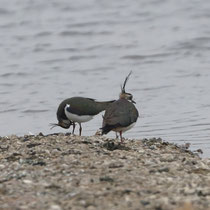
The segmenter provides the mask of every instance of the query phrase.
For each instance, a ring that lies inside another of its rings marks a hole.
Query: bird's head
[[[136,103],[133,99],[133,95],[130,93],[123,92],[125,93],[120,93],[120,99],[125,99],[132,102],[132,103]]]
[[[53,127],[50,128],[52,129],[57,126],[59,126],[65,129],[68,129],[73,123],[71,121],[64,119],[66,120],[62,119],[59,119],[58,123],[52,123],[49,125]]]

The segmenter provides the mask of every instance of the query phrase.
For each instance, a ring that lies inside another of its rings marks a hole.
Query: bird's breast
[[[82,123],[85,122],[89,121],[94,118],[92,117],[94,116],[88,115],[80,115],[74,114],[70,112],[66,109],[65,110],[65,114],[68,119],[74,122]]]

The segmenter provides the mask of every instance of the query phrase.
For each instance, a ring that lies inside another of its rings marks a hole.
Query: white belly
[[[133,123],[130,125],[126,127],[123,127],[112,129],[116,132],[122,132],[120,131],[124,132],[132,128],[136,123],[135,121],[134,123]]]
[[[81,116],[74,114],[73,114],[69,112],[65,109],[65,114],[68,119],[74,122],[82,123],[85,122],[89,121],[94,118],[92,117],[94,116],[88,115]]]

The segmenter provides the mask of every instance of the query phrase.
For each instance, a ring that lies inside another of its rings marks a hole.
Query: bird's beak
[[[130,101],[135,104],[137,103],[133,100]]]
[[[49,129],[52,129],[57,126],[59,126],[59,124],[53,123],[48,124],[52,127]]]

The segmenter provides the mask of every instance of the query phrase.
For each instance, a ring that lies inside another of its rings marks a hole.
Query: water
[[[141,116],[133,129],[125,133],[125,137],[141,139],[151,137],[161,137],[166,140],[180,144],[190,142],[192,150],[200,148],[204,150],[204,157],[210,157],[210,123],[209,119],[210,109],[210,58],[210,30],[209,26],[210,18],[210,2],[206,1],[189,0],[185,1],[143,0],[100,1],[94,0],[81,1],[16,0],[10,1],[0,0],[0,59],[1,63],[0,74],[0,136],[13,134],[22,135],[31,132],[35,134],[41,132],[45,134],[53,132],[67,132],[60,127],[50,131],[49,123],[56,122],[56,111],[59,103],[64,99],[74,96],[82,96],[95,98],[99,100],[117,99],[124,79],[132,68],[133,73],[127,85],[127,91],[134,95]],[[91,121],[83,125],[83,135],[92,135],[101,125],[102,117],[100,115]],[[116,134],[108,134],[114,137]]]

